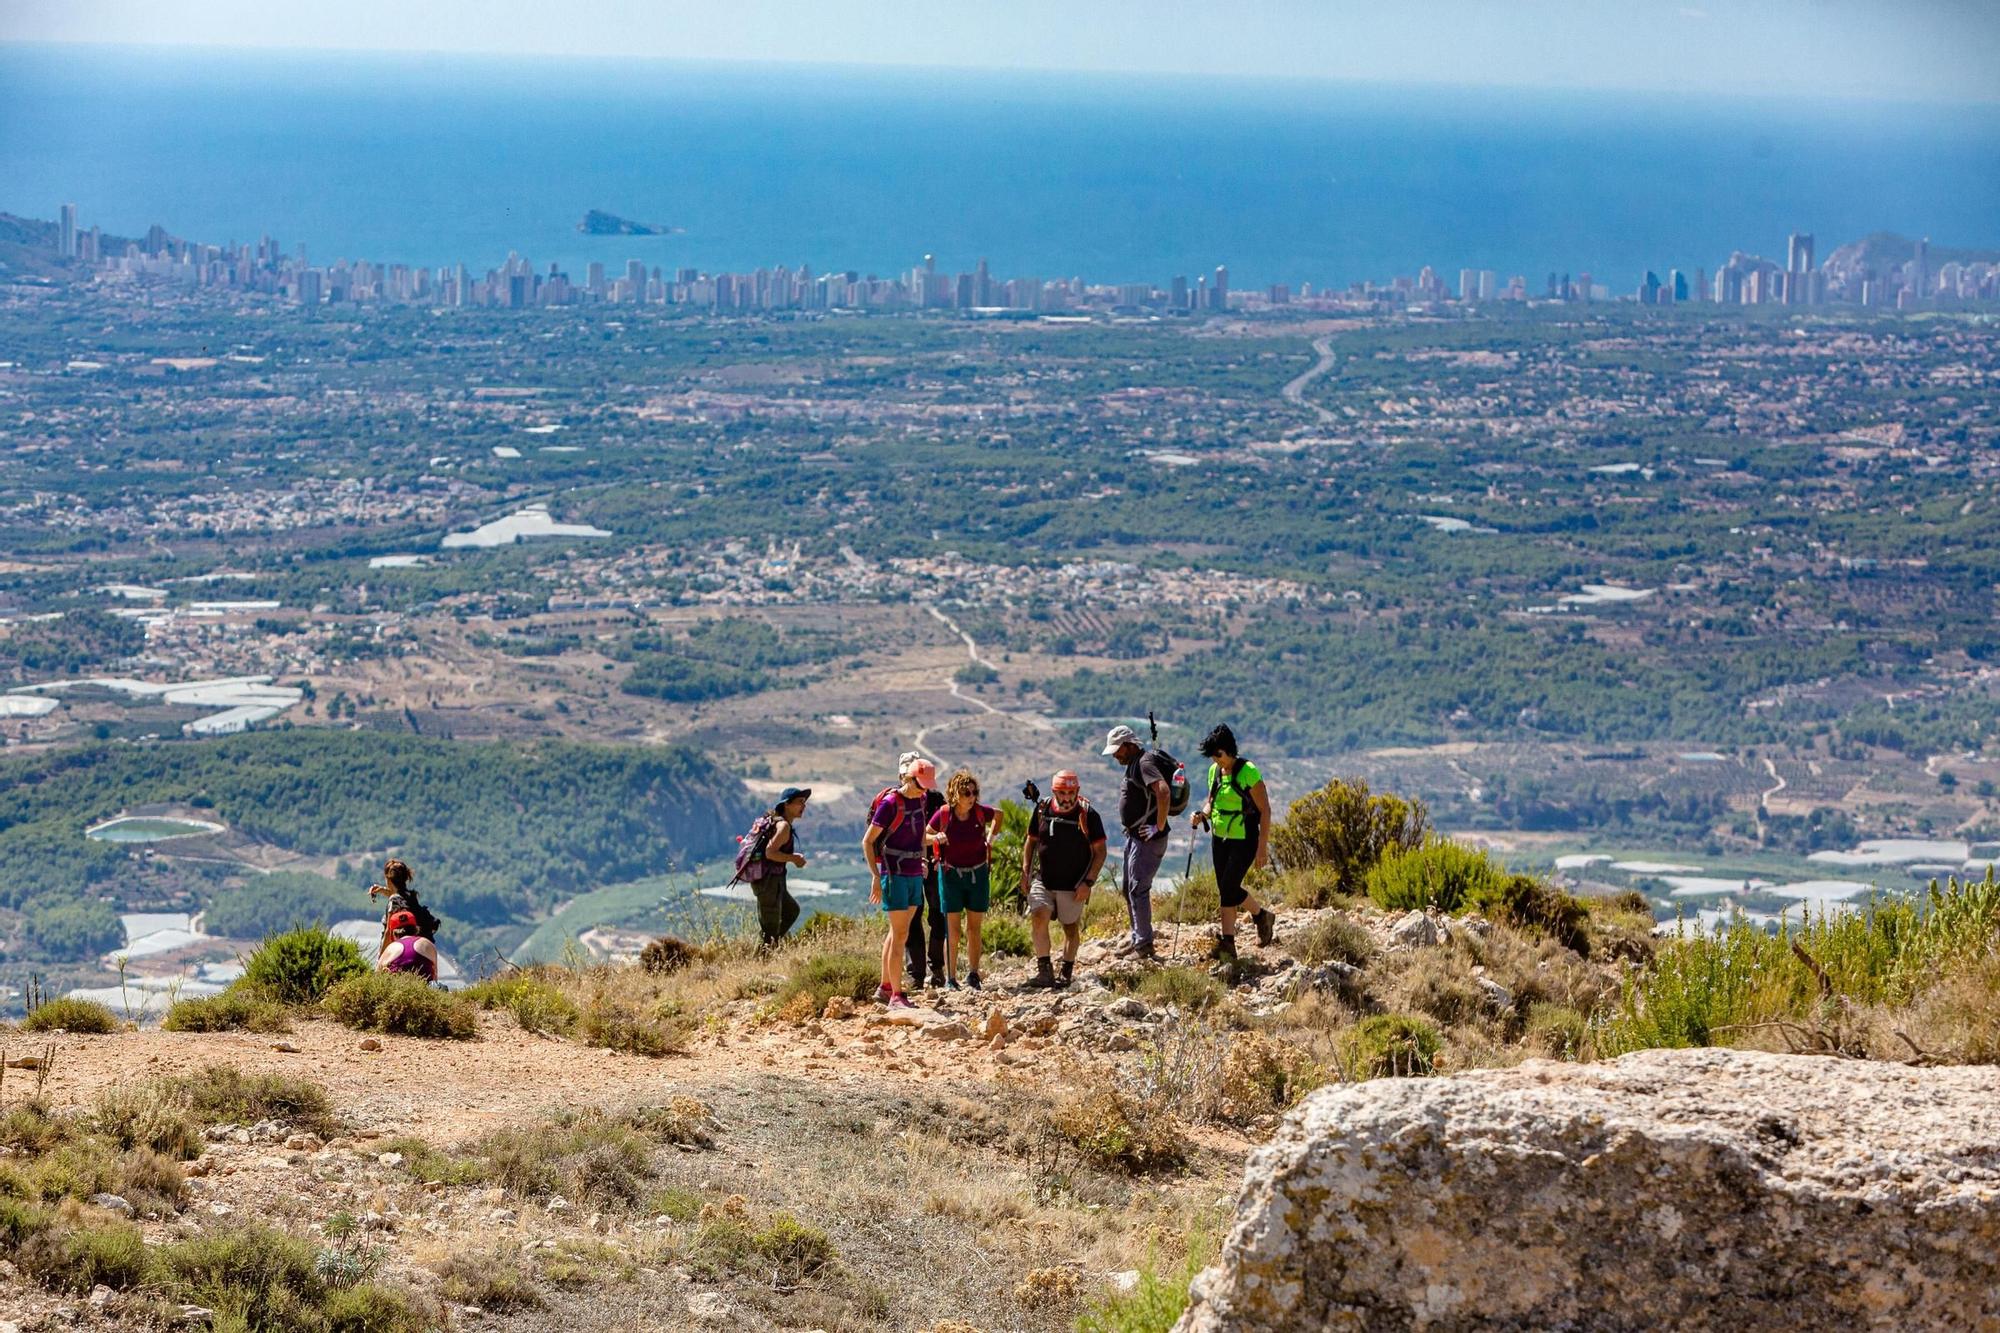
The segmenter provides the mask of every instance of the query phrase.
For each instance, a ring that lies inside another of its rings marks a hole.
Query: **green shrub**
[[[333,935],[323,926],[314,925],[267,937],[245,960],[243,982],[285,1005],[304,1005],[317,1002],[335,986],[348,979],[368,975],[369,964],[353,941]]]
[[[478,1307],[492,1313],[502,1314],[539,1308],[544,1304],[542,1296],[514,1255],[502,1248],[478,1254],[456,1254],[449,1256],[437,1270],[441,1280],[440,1293],[448,1302]]]
[[[640,1014],[624,1004],[600,995],[584,1010],[580,1020],[582,1038],[586,1045],[656,1058],[682,1053],[687,1049],[693,1026],[692,1020],[683,1015],[663,1010],[649,1016]]]
[[[232,988],[218,996],[179,1000],[168,1011],[161,1026],[167,1031],[201,1033],[240,1030],[263,1034],[287,1033],[293,1030],[288,1013],[284,1006],[251,990]]]
[[[474,1156],[460,1156],[438,1149],[419,1139],[403,1136],[380,1142],[379,1153],[384,1154],[395,1153],[403,1158],[402,1168],[417,1180],[459,1186],[487,1183],[489,1177],[485,1162]]]
[[[1205,1263],[1206,1245],[1198,1240],[1179,1269],[1164,1276],[1150,1259],[1141,1269],[1138,1283],[1129,1291],[1111,1296],[1089,1307],[1077,1320],[1077,1333],[1170,1333],[1185,1312],[1190,1300],[1190,1285]]]
[[[48,1230],[53,1224],[53,1220],[45,1210],[33,1203],[13,1197],[0,1197],[0,1250],[14,1251],[30,1238]]]
[[[1524,1039],[1528,1047],[1536,1053],[1551,1058],[1577,1061],[1584,1058],[1589,1035],[1589,1024],[1585,1015],[1571,1007],[1544,1002],[1532,1004],[1527,1012]]]
[[[794,1286],[813,1277],[834,1261],[835,1249],[825,1231],[805,1223],[788,1212],[778,1212],[751,1240],[752,1245],[776,1270],[776,1280],[783,1286]]]
[[[317,1251],[310,1244],[270,1228],[249,1225],[199,1234],[155,1249],[156,1270],[174,1298],[215,1310],[220,1328],[222,1317],[234,1317],[242,1327],[257,1330],[307,1330],[319,1327],[318,1308],[328,1292],[317,1265]]]
[[[201,1126],[193,1115],[185,1097],[167,1081],[157,1080],[109,1087],[98,1096],[91,1127],[124,1149],[143,1147],[180,1160],[190,1160],[202,1154],[204,1143]]]
[[[1163,967],[1144,971],[1139,976],[1135,990],[1139,996],[1154,1004],[1176,1006],[1184,1013],[1200,1013],[1222,1002],[1227,997],[1227,991],[1220,981],[1201,969],[1190,967]]]
[[[324,1087],[310,1080],[276,1073],[245,1074],[230,1065],[216,1065],[176,1080],[195,1114],[210,1123],[252,1124],[269,1119],[324,1136],[336,1132],[340,1126]]]
[[[517,1196],[539,1200],[559,1195],[573,1203],[603,1208],[628,1208],[644,1197],[653,1173],[651,1143],[629,1125],[595,1113],[560,1118],[549,1124],[498,1130],[467,1149],[465,1154],[479,1162],[485,1179]]]
[[[1399,1014],[1380,1014],[1363,1019],[1341,1034],[1337,1046],[1350,1078],[1358,1079],[1425,1075],[1432,1072],[1441,1041],[1435,1028],[1423,1019]]]
[[[859,953],[843,951],[819,954],[798,958],[791,964],[786,981],[774,998],[780,1008],[802,995],[811,995],[815,1009],[823,1010],[827,1000],[838,994],[857,1001],[871,998],[880,979],[880,959]]]
[[[1295,957],[1308,966],[1317,966],[1336,961],[1359,967],[1364,965],[1374,956],[1375,948],[1374,940],[1363,926],[1351,919],[1340,915],[1328,915],[1319,919],[1291,941],[1290,948]]]
[[[1286,906],[1307,909],[1315,909],[1348,905],[1354,900],[1344,887],[1340,873],[1332,866],[1313,865],[1301,868],[1279,868],[1270,896]]]
[[[59,1144],[74,1138],[86,1127],[73,1117],[56,1115],[45,1101],[25,1099],[0,1112],[0,1145],[31,1155],[42,1153]]]
[[[147,1272],[147,1250],[138,1227],[123,1221],[97,1224],[81,1223],[42,1230],[31,1236],[17,1252],[19,1266],[30,1277],[50,1289],[86,1296],[98,1284],[122,1291],[140,1284]]]
[[[982,922],[982,940],[984,953],[996,956],[1029,957],[1033,951],[1031,928],[1026,919],[1011,912],[995,912],[987,915]]]
[[[1372,795],[1364,782],[1335,780],[1293,802],[1286,815],[1270,832],[1270,849],[1275,862],[1288,872],[1321,866],[1334,872],[1328,890],[1352,896],[1361,894],[1374,867],[1392,853],[1413,851],[1432,839],[1432,827],[1424,804],[1388,794]]]
[[[522,971],[484,980],[465,989],[461,994],[465,1000],[483,1009],[505,1009],[511,1013],[523,1031],[545,1035],[567,1035],[574,1031],[582,1013],[574,1001],[536,971]]]
[[[337,983],[322,999],[321,1008],[338,1021],[351,1028],[422,1038],[468,1040],[478,1036],[477,1009],[463,998],[433,988],[420,978],[397,973],[366,972]]]
[[[439,1326],[438,1321],[426,1315],[407,1294],[379,1283],[364,1282],[330,1291],[324,1298],[321,1313],[327,1333],[428,1333]]]
[[[700,1194],[693,1190],[676,1186],[655,1193],[646,1202],[645,1212],[655,1217],[664,1216],[675,1223],[689,1223],[699,1219],[703,1204]]]
[[[1578,898],[1530,875],[1508,875],[1493,889],[1468,904],[1484,911],[1494,920],[1539,936],[1546,935],[1577,953],[1588,954],[1589,944],[1584,925],[1589,911]]]
[[[45,1001],[29,1012],[19,1026],[25,1032],[63,1031],[84,1034],[108,1034],[118,1031],[120,1024],[110,1009],[98,1002],[69,997],[61,997]]]
[[[1498,898],[1506,879],[1503,871],[1482,852],[1439,838],[1416,848],[1391,850],[1366,875],[1368,897],[1387,910],[1404,911],[1434,906],[1445,912],[1458,912],[1473,903]]]

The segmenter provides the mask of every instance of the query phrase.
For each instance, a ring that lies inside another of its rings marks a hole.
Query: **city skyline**
[[[290,253],[268,233],[252,244],[202,242],[174,235],[156,222],[142,239],[108,245],[100,227],[82,228],[75,203],[62,203],[56,225],[58,254],[101,272],[272,295],[303,305],[377,302],[520,309],[583,304],[672,306],[726,313],[847,310],[939,310],[981,314],[1146,311],[1188,315],[1293,305],[1418,307],[1540,300],[1585,303],[1628,299],[1644,305],[1700,304],[1802,307],[1844,302],[1870,307],[1920,308],[1935,303],[2000,301],[2000,261],[1938,259],[1928,237],[1914,239],[1908,261],[1866,254],[1880,233],[1860,240],[1861,260],[1815,267],[1816,235],[1788,233],[1781,262],[1736,249],[1715,270],[1668,267],[1665,279],[1650,267],[1629,295],[1596,281],[1592,272],[1549,271],[1539,291],[1523,273],[1505,278],[1491,268],[1459,268],[1455,287],[1445,271],[1426,263],[1414,274],[1327,284],[1274,282],[1248,292],[1232,291],[1227,263],[1193,277],[1177,273],[1166,282],[1091,282],[1082,277],[995,276],[982,256],[972,270],[939,269],[934,253],[889,276],[849,268],[815,273],[811,264],[767,266],[741,272],[625,261],[622,274],[599,259],[588,262],[580,282],[555,261],[544,272],[517,252],[477,277],[464,262],[441,266],[340,258],[315,266],[303,241]]]
[[[659,58],[709,61],[1365,81],[1450,86],[1746,94],[1991,105],[2000,101],[2000,10],[1976,0],[1643,0],[1609,6],[1586,0],[1518,0],[1506,6],[1451,0],[1386,7],[1346,0],[1265,0],[1251,4],[1021,1],[1007,6],[932,6],[913,0],[825,0],[807,9],[786,0],[749,0],[726,8],[672,0],[603,0],[571,7],[559,28],[528,0],[400,6],[377,0],[271,6],[240,0],[216,0],[199,27],[131,0],[17,0],[0,19],[0,41],[177,47]]]

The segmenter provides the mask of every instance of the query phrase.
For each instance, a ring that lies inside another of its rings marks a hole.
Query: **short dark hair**
[[[1200,742],[1200,752],[1203,756],[1212,758],[1221,753],[1226,753],[1234,757],[1239,753],[1235,736],[1227,724],[1217,724]]]

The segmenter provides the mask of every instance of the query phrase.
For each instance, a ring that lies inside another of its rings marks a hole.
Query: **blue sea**
[[[2000,109],[1454,90],[1413,87],[642,62],[100,49],[0,45],[0,210],[50,219],[71,200],[86,223],[134,236],[156,221],[175,234],[216,242],[271,235],[313,257],[492,267],[512,252],[577,273],[589,259],[732,270],[780,264],[892,274],[935,254],[941,270],[960,271],[987,257],[997,275],[1158,282],[1228,264],[1235,285],[1343,283],[1436,267],[1451,282],[1462,266],[1529,275],[1585,271],[1622,292],[1649,269],[1713,267],[1736,248],[1781,257],[1788,231],[1815,232],[1820,255],[1876,229],[1931,236],[1938,245],[2000,246]],[[575,223],[591,207],[684,231],[650,239],[582,237]]]

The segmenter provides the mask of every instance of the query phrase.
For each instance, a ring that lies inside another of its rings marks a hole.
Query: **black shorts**
[[[1249,897],[1242,885],[1255,860],[1256,843],[1249,839],[1226,839],[1214,838],[1212,842],[1212,858],[1218,885],[1220,905],[1225,908],[1239,908]]]

